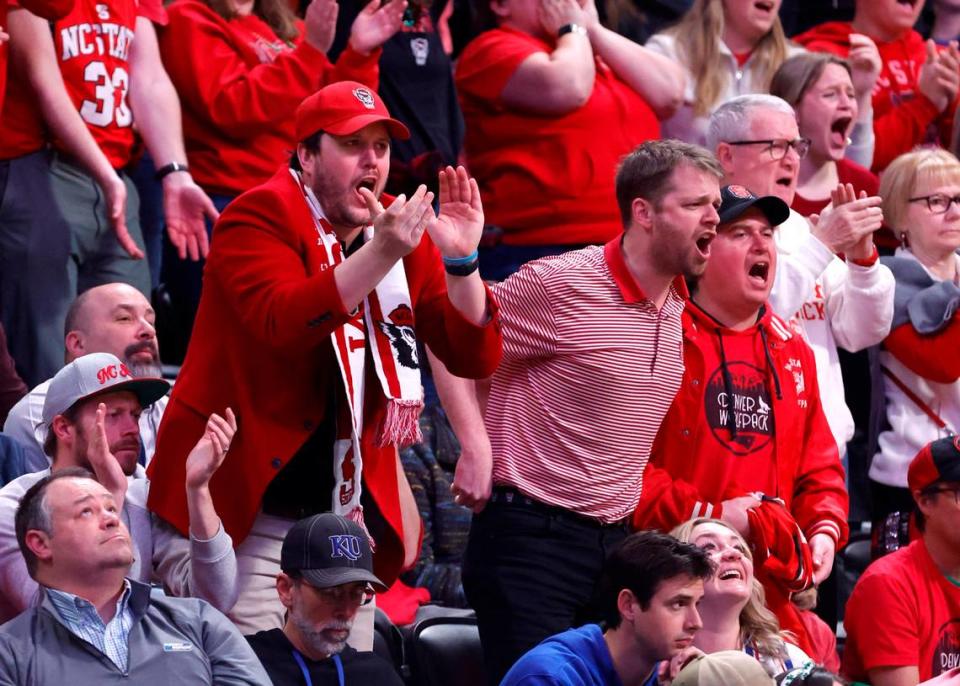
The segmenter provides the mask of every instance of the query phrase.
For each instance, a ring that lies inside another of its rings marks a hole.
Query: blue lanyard
[[[293,656],[299,667],[304,677],[306,686],[313,686],[309,671],[305,663],[303,656],[296,649],[292,649]],[[339,654],[335,654],[331,657],[337,669],[339,686],[345,686],[345,678],[342,663]]]

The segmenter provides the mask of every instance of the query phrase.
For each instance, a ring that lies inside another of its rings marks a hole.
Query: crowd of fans
[[[805,3],[782,0],[447,0],[0,0],[0,622],[0,683],[102,682],[262,684],[404,683],[392,666],[372,654],[376,607],[404,625],[426,601],[474,611],[490,684],[867,684],[893,686],[960,684],[960,135],[960,2],[908,0]],[[873,562],[859,577],[840,561],[849,541],[871,533]]]

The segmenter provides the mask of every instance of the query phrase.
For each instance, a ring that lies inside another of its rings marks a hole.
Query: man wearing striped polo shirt
[[[625,231],[612,242],[529,263],[497,288],[504,336],[504,360],[492,380],[485,420],[492,451],[485,454],[467,438],[453,488],[458,502],[476,510],[465,558],[463,580],[468,599],[476,610],[490,681],[496,684],[514,662],[542,639],[576,625],[590,601],[606,553],[627,535],[626,521],[638,503],[643,472],[655,434],[681,383],[681,320],[685,291],[679,276],[698,276],[705,268],[718,221],[720,167],[705,149],[675,141],[645,142],[623,160],[616,176],[616,192]]]

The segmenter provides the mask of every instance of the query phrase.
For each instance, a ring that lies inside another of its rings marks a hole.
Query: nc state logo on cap
[[[374,97],[370,91],[364,88],[357,88],[352,91],[354,96],[368,109],[374,109],[375,105]]]
[[[738,185],[731,185],[726,188],[728,193],[736,198],[743,199],[752,199],[754,196],[749,190],[742,186]]]
[[[132,378],[132,375],[126,365],[122,363],[119,366],[115,365],[110,365],[103,367],[97,371],[97,379],[100,385],[107,383],[110,379],[123,378]]]

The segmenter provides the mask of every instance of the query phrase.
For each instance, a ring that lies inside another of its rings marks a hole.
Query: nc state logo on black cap
[[[727,192],[734,197],[740,199],[752,199],[754,196],[749,190],[742,186],[738,185],[731,185],[727,187]]]
[[[375,105],[374,97],[370,91],[364,88],[357,88],[352,91],[354,96],[368,109],[374,109]]]

